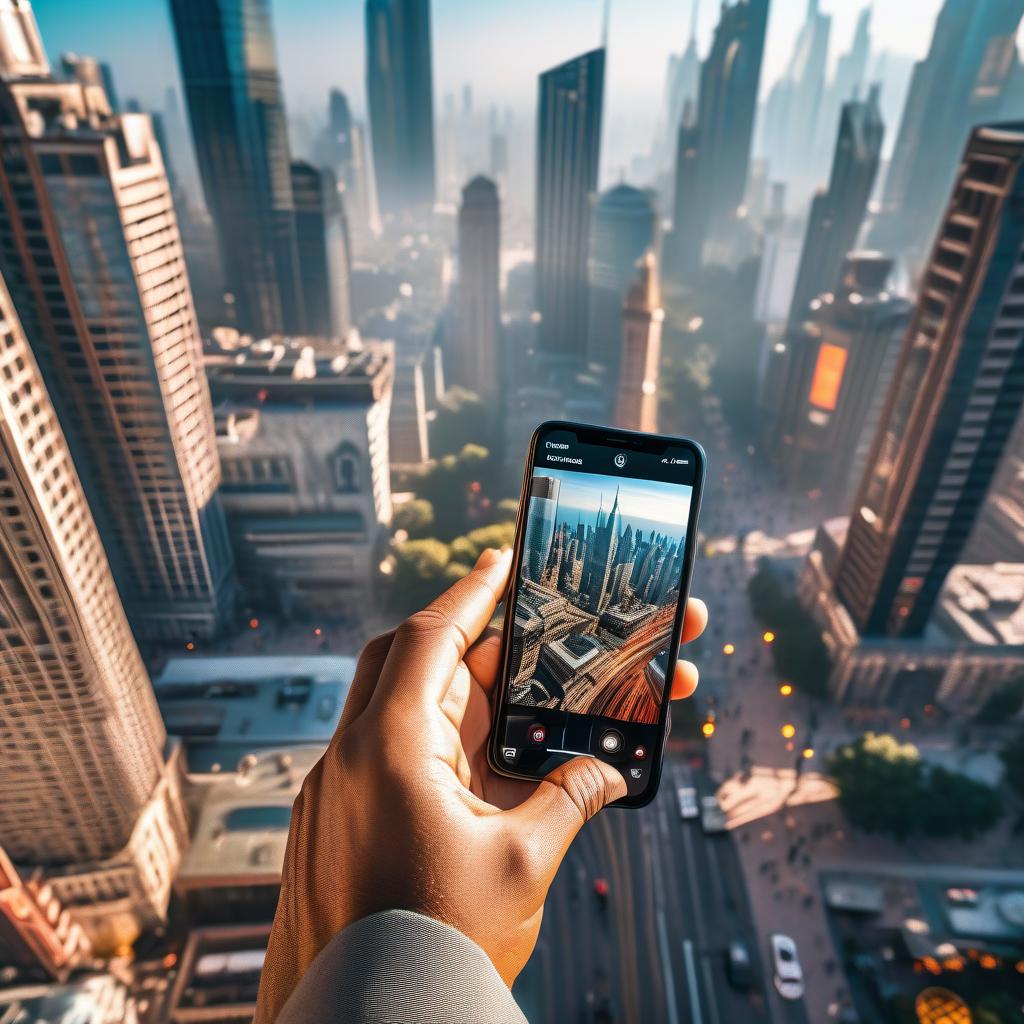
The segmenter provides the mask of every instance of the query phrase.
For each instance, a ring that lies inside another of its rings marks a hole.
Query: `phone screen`
[[[657,777],[666,715],[666,679],[674,666],[685,592],[688,588],[701,452],[690,442],[554,424],[537,432],[524,498],[526,505],[505,634],[504,682],[492,755],[499,769],[540,778],[560,762],[578,754],[594,755],[617,765],[624,774],[631,798],[645,793]]]

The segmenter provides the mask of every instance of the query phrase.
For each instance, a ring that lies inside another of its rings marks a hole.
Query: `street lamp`
[[[762,639],[765,644],[772,644],[776,638],[776,634],[772,630],[767,630],[762,634]]]
[[[783,697],[787,697],[792,695],[794,689],[792,685],[788,683],[782,683],[779,688],[779,692]]]
[[[716,728],[715,724],[712,720],[707,720],[702,725],[702,733],[705,739],[709,739],[713,736]]]
[[[790,723],[786,723],[781,728],[781,733],[784,738],[791,739],[795,736],[796,730],[795,726]]]
[[[731,656],[735,651],[735,645],[732,643],[726,643],[723,647],[723,653],[728,656]]]

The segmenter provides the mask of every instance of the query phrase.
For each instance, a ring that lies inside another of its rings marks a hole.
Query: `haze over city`
[[[708,629],[681,647],[685,699],[673,701],[660,790],[647,807],[602,811],[573,842],[551,886],[536,947],[510,992],[529,1024],[936,1024],[1024,1024],[1024,65],[1021,0],[529,0],[503,4],[466,0],[0,0],[0,1022],[176,1024],[252,1020],[281,888],[293,804],[339,727],[363,650],[473,571],[484,552],[519,544],[523,599],[504,623],[513,718],[491,738],[518,764],[524,744],[550,769],[584,744],[611,718],[635,795],[657,762],[678,598],[694,544],[692,593],[708,605]],[[687,533],[690,491],[569,473],[571,428],[520,493],[532,436],[545,419],[697,440],[709,455],[700,523]],[[452,742],[482,742],[491,679],[476,679],[477,719]],[[492,771],[480,748],[450,758]]]

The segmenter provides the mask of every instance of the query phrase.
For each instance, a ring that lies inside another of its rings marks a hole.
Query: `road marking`
[[[657,925],[660,957],[662,961],[665,987],[666,1004],[669,1024],[679,1024],[679,1020],[673,972],[670,955],[664,910],[659,907],[657,911]],[[695,1018],[695,1024],[701,1024],[701,1022]]]
[[[703,1024],[703,1016],[697,982],[693,948],[693,942],[686,938],[683,942],[683,948],[687,979],[690,996],[692,1016],[691,1015],[692,1024]]]

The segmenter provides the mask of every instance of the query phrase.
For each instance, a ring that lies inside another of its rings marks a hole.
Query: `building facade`
[[[874,185],[881,155],[884,127],[878,107],[878,90],[873,88],[866,100],[847,102],[842,109],[828,189],[816,195],[812,203],[789,315],[789,328],[797,328],[808,313],[810,302],[819,295],[836,289],[846,256],[854,248]]]
[[[597,187],[603,105],[605,50],[600,47],[540,75],[537,129],[537,145],[535,273],[536,307],[540,316],[539,339],[541,348],[547,352],[585,359],[587,352],[588,277],[587,272],[591,218],[591,198]]]
[[[3,106],[0,221],[0,261],[17,311],[37,357],[97,523],[121,597],[140,641],[168,641],[215,635],[231,612],[234,568],[216,492],[219,476],[211,406],[201,360],[201,345],[177,222],[162,159],[149,119],[141,114],[112,115],[103,88],[53,80],[44,63],[29,77],[5,67],[0,97]],[[0,37],[15,23],[5,21]]]
[[[435,172],[432,58],[430,0],[366,0],[367,93],[378,200],[382,215],[392,217],[432,208],[436,195]]]
[[[347,218],[335,176],[328,170],[320,170],[304,160],[291,163],[292,187],[295,205],[296,236],[302,272],[301,282],[308,334],[343,344],[351,327],[350,276],[351,260]]]
[[[394,375],[393,349],[381,343],[348,350],[320,352],[300,338],[258,342],[208,357],[207,369],[217,409],[219,450],[223,469],[222,496],[243,587],[254,604],[275,609],[285,615],[358,616],[370,598],[368,592],[387,544],[391,515],[388,433]]]
[[[0,840],[12,861],[43,867],[54,892],[101,951],[134,938],[140,927],[157,923],[166,912],[171,880],[188,838],[179,788],[177,757],[165,755],[165,734],[150,682],[123,609],[86,496],[41,373],[5,287],[0,285],[0,493],[3,507],[0,534],[0,764]]]
[[[500,296],[500,204],[496,186],[490,179],[477,175],[463,190],[458,222],[458,260],[459,272],[455,356],[453,372],[458,382],[486,400],[497,398],[499,383]]]
[[[976,128],[967,147],[958,180],[931,255],[852,512],[848,538],[835,575],[836,590],[863,634],[916,635],[924,629],[948,571],[958,560],[1024,401],[1024,127],[1017,124]]]
[[[258,335],[306,332],[284,103],[276,58],[269,0],[172,0],[170,6],[192,135],[206,202],[215,226],[235,326]]]

